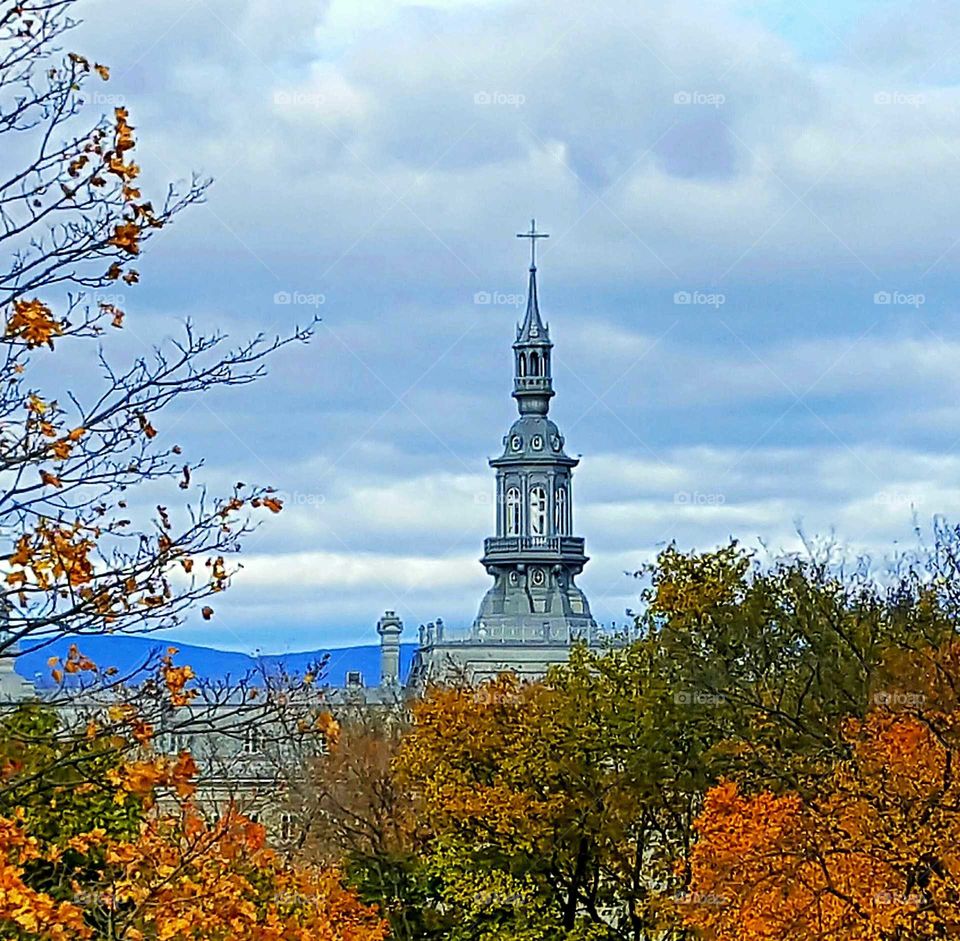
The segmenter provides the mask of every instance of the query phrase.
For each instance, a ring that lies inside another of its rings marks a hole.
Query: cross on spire
[[[549,234],[536,231],[535,224],[535,219],[531,219],[531,224],[530,231],[525,233],[517,233],[517,237],[530,239],[531,255],[530,271],[536,270],[536,263],[535,252],[536,240],[540,238],[548,238]]]

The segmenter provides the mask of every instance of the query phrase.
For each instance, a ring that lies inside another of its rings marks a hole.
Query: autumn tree
[[[190,939],[329,939],[333,941],[381,941],[387,929],[377,912],[344,887],[335,868],[293,864],[268,846],[264,829],[229,804],[212,818],[196,800],[197,766],[188,752],[170,756],[155,748],[152,731],[131,708],[117,705],[98,718],[91,717],[80,741],[71,727],[63,728],[62,710],[29,702],[0,720],[0,930],[4,937],[59,939],[88,938],[183,941]],[[176,688],[170,690],[171,708],[182,708]]]
[[[82,642],[89,633],[138,633],[175,626],[191,610],[229,586],[232,556],[251,527],[250,513],[282,510],[271,490],[241,484],[215,497],[196,483],[201,464],[165,433],[164,418],[175,403],[212,390],[245,385],[263,374],[265,357],[282,346],[309,338],[312,325],[275,339],[258,336],[230,348],[225,335],[186,324],[182,336],[125,361],[112,352],[111,341],[135,315],[98,291],[140,283],[140,261],[151,238],[204,196],[207,184],[198,178],[153,200],[141,188],[134,119],[123,106],[91,124],[88,90],[109,79],[109,66],[64,49],[76,24],[73,0],[0,3],[0,138],[5,168],[0,178],[0,311],[3,320],[0,407],[0,537],[8,546],[0,596],[0,657],[7,664],[19,654],[72,640],[51,650],[50,669],[55,688],[38,700],[3,705],[0,720],[0,934],[18,938],[284,938],[377,941],[386,930],[376,912],[343,888],[336,869],[292,864],[267,847],[263,829],[229,804],[210,814],[197,797],[197,765],[190,751],[168,747],[171,730],[196,730],[215,717],[219,734],[228,734],[286,705],[282,696],[263,696],[256,718],[250,712],[254,683],[224,691],[205,686],[171,651],[159,653],[133,677],[86,658]],[[328,713],[321,713],[321,732],[334,729]],[[200,612],[209,620],[215,609],[206,602]]]
[[[230,574],[227,558],[248,528],[247,509],[281,510],[279,502],[269,491],[241,485],[216,498],[194,483],[200,461],[187,457],[165,432],[161,413],[179,400],[218,388],[245,385],[262,375],[265,356],[285,343],[308,339],[309,326],[283,338],[256,337],[229,349],[224,334],[186,324],[183,336],[124,363],[110,353],[110,332],[122,330],[128,313],[94,293],[119,283],[131,289],[140,281],[139,264],[148,241],[205,194],[206,183],[196,178],[181,189],[171,186],[159,202],[141,191],[133,119],[124,107],[93,124],[85,123],[87,89],[109,79],[109,66],[61,49],[75,24],[73,0],[0,3],[0,140],[7,168],[0,181],[0,248],[8,261],[0,266],[0,313],[5,325],[0,362],[0,537],[10,546],[1,605],[6,622],[0,658],[94,631],[137,632],[174,626],[195,603],[225,588]],[[170,484],[169,498],[147,512],[136,490],[148,482],[154,495]]]
[[[927,569],[909,565],[886,586],[858,571],[847,573],[811,560],[788,558],[763,566],[736,544],[709,553],[685,554],[668,547],[650,573],[639,639],[601,651],[573,650],[569,663],[551,669],[542,682],[526,684],[507,678],[475,688],[463,685],[434,689],[413,708],[414,726],[402,743],[396,766],[417,798],[417,818],[428,832],[421,849],[438,876],[432,902],[443,911],[457,905],[468,915],[463,937],[596,937],[628,941],[693,936],[689,909],[709,903],[710,893],[691,888],[692,861],[705,794],[726,777],[752,792],[815,794],[852,747],[843,730],[864,719],[895,652],[923,650],[954,635],[954,622]]]
[[[846,721],[842,737],[851,754],[836,763],[818,793],[746,793],[734,782],[724,782],[709,791],[698,825],[699,839],[693,853],[691,892],[700,904],[689,906],[685,920],[709,938],[743,941],[783,939],[849,941],[915,941],[953,937],[960,931],[960,787],[956,774],[960,743],[960,647],[955,643],[939,649],[890,657],[891,671],[884,689],[875,690],[874,705],[865,718]]]
[[[438,912],[432,892],[436,879],[420,851],[423,829],[416,818],[414,797],[395,767],[395,761],[410,724],[409,707],[399,694],[376,704],[338,702],[336,735],[328,740],[325,754],[308,761],[286,781],[287,808],[292,824],[285,846],[294,860],[340,867],[362,900],[377,904],[391,925],[391,937],[404,941],[445,937],[445,932],[456,920],[456,915]]]
[[[412,791],[423,796],[417,811],[433,837],[426,847],[442,886],[441,903],[469,913],[468,926],[449,937],[648,938],[668,928],[673,918],[672,898],[683,890],[684,878],[674,865],[691,833],[700,795],[707,785],[711,727],[702,714],[689,714],[675,697],[669,675],[659,676],[647,649],[639,644],[602,654],[576,648],[568,665],[552,669],[543,683],[521,683],[509,677],[475,688],[436,689],[414,707],[415,726],[402,747],[397,765]]]
[[[283,338],[255,337],[230,349],[224,334],[185,324],[183,336],[125,361],[110,349],[128,314],[96,292],[120,284],[133,291],[140,280],[139,263],[150,240],[205,195],[207,183],[196,178],[181,188],[170,186],[158,202],[141,191],[134,124],[125,107],[90,123],[89,90],[109,80],[109,67],[64,48],[76,23],[73,0],[0,3],[0,133],[7,170],[0,177],[0,250],[7,249],[0,267],[0,312],[4,325],[0,363],[0,539],[8,546],[0,605],[0,667],[19,655],[73,639],[69,656],[53,656],[50,667],[57,690],[46,701],[72,704],[79,680],[101,692],[129,696],[131,677],[111,676],[108,663],[95,670],[82,654],[83,637],[94,632],[139,633],[175,626],[195,606],[207,620],[215,615],[212,603],[200,604],[228,587],[232,557],[252,525],[248,512],[279,513],[282,505],[269,489],[237,484],[230,492],[214,497],[195,481],[202,460],[189,458],[164,431],[164,411],[190,397],[251,382],[263,374],[265,357],[285,344],[309,338],[310,326]],[[137,707],[143,724],[159,728],[163,718],[150,703],[149,671],[164,669],[159,655],[145,666]],[[183,686],[193,678],[186,665],[167,668],[165,676]]]

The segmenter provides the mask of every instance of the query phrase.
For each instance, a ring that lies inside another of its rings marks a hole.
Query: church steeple
[[[533,265],[529,270],[529,277],[526,312],[522,324],[517,327],[517,341],[536,342],[544,338],[549,339],[549,328],[542,321],[539,309],[536,274],[538,269]]]
[[[549,402],[554,393],[552,385],[551,360],[552,343],[549,336],[549,327],[543,323],[539,309],[537,283],[537,272],[535,251],[537,238],[548,238],[549,234],[536,232],[535,220],[531,220],[531,230],[527,233],[518,233],[517,237],[531,239],[531,257],[526,312],[522,324],[518,325],[516,341],[513,345],[515,364],[513,397],[517,400],[520,415],[536,414],[545,416],[549,409]]]
[[[532,240],[526,313],[513,345],[515,367],[513,396],[517,401],[520,413],[503,439],[503,453],[489,461],[497,476],[496,535],[485,540],[482,562],[495,583],[485,596],[473,626],[477,640],[496,639],[506,643],[568,645],[579,637],[589,638],[596,627],[586,597],[574,581],[587,562],[583,537],[573,536],[572,473],[579,460],[566,455],[562,433],[547,414],[553,392],[551,373],[552,341],[539,312],[535,253],[536,239],[548,237],[531,223],[531,230],[518,236]]]

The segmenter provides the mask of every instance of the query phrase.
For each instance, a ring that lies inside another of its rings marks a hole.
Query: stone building
[[[4,655],[0,657],[0,703],[13,703],[32,698],[35,694],[34,684],[20,676],[15,669],[15,665],[18,654],[18,645],[14,642],[7,641],[8,635],[4,630],[0,628],[0,642],[3,642]]]

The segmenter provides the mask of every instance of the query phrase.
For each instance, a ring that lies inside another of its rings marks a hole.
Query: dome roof
[[[496,463],[507,462],[560,462],[571,466],[577,463],[576,459],[569,458],[564,451],[564,439],[556,423],[544,415],[529,414],[518,417],[503,440],[504,452]]]

